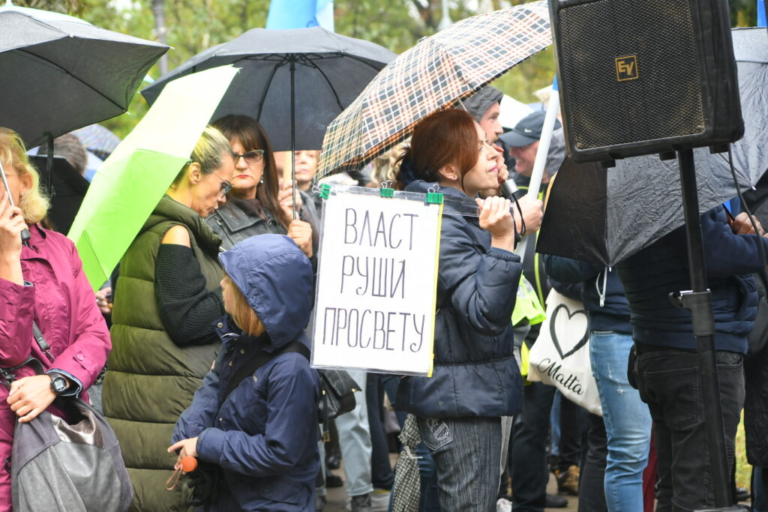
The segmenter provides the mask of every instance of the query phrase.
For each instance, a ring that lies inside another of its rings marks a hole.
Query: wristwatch
[[[68,387],[68,383],[66,378],[60,375],[55,373],[50,373],[51,381],[51,387],[53,391],[56,395],[61,395]]]

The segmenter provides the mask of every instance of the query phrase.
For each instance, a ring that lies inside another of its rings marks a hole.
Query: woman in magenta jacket
[[[95,381],[104,365],[111,347],[109,334],[73,243],[62,234],[43,229],[38,224],[46,214],[49,202],[39,191],[39,176],[28,160],[23,144],[17,134],[5,128],[0,128],[0,160],[6,172],[8,183],[15,207],[10,206],[5,188],[0,182],[0,368],[10,368],[24,363],[31,356],[42,363],[48,374],[38,376],[30,365],[25,365],[14,372],[16,379],[9,388],[0,385],[0,512],[12,511],[10,463],[15,420],[28,422],[45,410],[58,414],[51,405],[57,395],[86,397],[85,392]],[[47,354],[42,352],[33,335],[33,322],[37,324],[50,347]],[[31,237],[26,247],[22,245],[20,236],[23,229],[29,229]]]

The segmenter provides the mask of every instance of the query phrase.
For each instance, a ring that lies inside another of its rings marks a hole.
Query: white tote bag
[[[547,298],[547,317],[543,324],[538,338],[530,352],[528,381],[541,381],[546,384],[556,386],[568,399],[586,409],[592,414],[602,415],[600,400],[595,380],[592,374],[589,343],[588,317],[582,303],[568,298],[552,289]]]

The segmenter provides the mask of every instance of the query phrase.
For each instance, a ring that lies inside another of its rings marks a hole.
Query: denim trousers
[[[641,398],[648,404],[653,421],[658,461],[657,505],[656,512],[689,512],[715,506],[709,459],[709,444],[707,439],[703,400],[700,390],[696,353],[677,350],[650,350],[646,344],[639,352],[635,372]],[[716,360],[728,467],[732,467],[735,455],[735,439],[745,396],[745,383],[742,355],[730,352],[716,351],[715,356]]]
[[[349,496],[360,496],[373,492],[372,478],[371,474],[372,446],[366,399],[366,392],[367,376],[365,371],[356,371],[348,370],[349,374],[361,388],[362,393],[355,393],[356,405],[354,411],[338,416],[335,420],[344,466],[347,483],[347,491]]]
[[[515,418],[514,433],[512,440],[512,457],[510,474],[512,479],[513,499],[513,509],[517,512],[544,512],[547,485],[549,478],[547,459],[547,442],[550,420],[550,413],[555,393],[555,388],[540,382],[534,382],[524,387],[524,402],[522,412]]]
[[[444,419],[418,418],[418,425],[422,440],[429,450],[436,465],[440,509],[445,512],[495,512],[500,480],[500,461],[502,446],[502,423],[500,418],[472,418]]]
[[[639,392],[630,386],[627,374],[628,357],[633,344],[632,335],[613,332],[594,332],[590,335],[590,353],[592,368],[600,397],[607,440],[607,454],[605,474],[605,498],[609,512],[633,512],[643,510],[643,472],[646,467],[650,445],[652,422],[648,406],[642,402]]]

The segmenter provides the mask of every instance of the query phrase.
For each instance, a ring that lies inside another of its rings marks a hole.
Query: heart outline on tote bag
[[[585,328],[585,334],[571,350],[566,353],[563,352],[556,333],[557,317],[561,310],[564,309],[568,314],[570,319],[579,314],[587,317],[586,312],[581,309],[571,312],[568,308],[566,304],[560,304],[554,309],[550,323],[550,332],[553,343],[562,360],[564,360],[572,355],[586,345],[589,339],[589,330]]]

